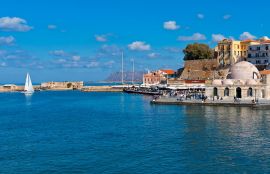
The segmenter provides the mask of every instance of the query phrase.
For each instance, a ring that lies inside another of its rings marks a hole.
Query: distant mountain
[[[120,72],[113,72],[115,73],[111,73],[105,80],[107,82],[121,82],[122,80],[122,73]],[[147,73],[142,71],[138,71],[134,73],[134,82],[142,82],[143,80],[143,74]],[[124,81],[127,82],[131,82],[132,80],[132,78],[133,72],[124,72]]]

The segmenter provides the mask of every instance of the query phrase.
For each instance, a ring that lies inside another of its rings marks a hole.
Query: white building
[[[250,63],[245,61],[242,61],[231,66],[229,73],[226,79],[217,79],[213,81],[211,85],[208,85],[205,92],[207,97],[214,98],[223,98],[223,100],[228,100],[232,101],[235,97],[236,98],[243,100],[264,99],[270,100],[270,74],[266,74],[262,76],[256,67]]]
[[[247,60],[251,63],[255,65],[268,65],[270,62],[270,42],[269,40],[265,40],[267,41],[262,42],[258,45],[250,45],[248,51],[248,58]]]

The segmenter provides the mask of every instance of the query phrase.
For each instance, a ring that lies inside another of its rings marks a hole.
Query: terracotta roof
[[[264,71],[260,71],[261,76],[262,75],[266,75],[270,74],[270,70],[262,70]]]
[[[266,40],[261,43],[270,43],[270,40]]]
[[[169,75],[171,75],[175,74],[175,71],[173,70],[168,69],[166,70],[159,70]]]

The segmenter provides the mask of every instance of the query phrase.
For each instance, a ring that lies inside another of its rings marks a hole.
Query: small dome
[[[228,73],[227,79],[241,79],[245,80],[252,79],[258,79],[260,78],[260,74],[257,68],[252,64],[246,61],[241,61],[231,66],[231,67],[229,71],[229,75]]]
[[[216,80],[213,80],[212,85],[222,85],[222,80],[218,79],[214,79]]]
[[[229,79],[225,79],[224,81],[223,79],[223,85],[233,85],[233,80]]]
[[[258,81],[254,79],[250,79],[246,81],[246,85],[257,85],[258,83]]]

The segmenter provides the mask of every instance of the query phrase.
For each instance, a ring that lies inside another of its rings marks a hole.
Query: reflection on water
[[[266,110],[254,110],[247,108],[225,107],[181,106],[153,105],[149,104],[151,97],[136,95],[130,95],[122,93],[83,93],[76,91],[49,91],[36,93],[32,96],[24,96],[20,93],[0,93],[0,121],[0,173],[89,173],[93,174],[106,173],[217,173],[270,173],[270,113]]]
[[[23,94],[21,95],[25,95],[25,99],[26,103],[27,106],[31,106],[32,96],[35,94]]]
[[[185,143],[184,153],[195,161],[194,165],[190,163],[188,167],[197,171],[202,170],[202,168],[207,166],[195,167],[193,166],[203,161],[207,164],[215,165],[219,166],[219,171],[224,171],[227,167],[234,169],[234,171],[238,171],[254,172],[259,170],[263,171],[268,169],[270,150],[269,152],[270,146],[270,114],[265,110],[255,110],[245,107],[195,107],[191,106],[189,107],[185,107],[185,120],[186,128],[184,141]],[[254,166],[250,169],[246,168],[249,164]],[[237,165],[240,161],[241,165]],[[214,170],[210,172],[218,172]]]

